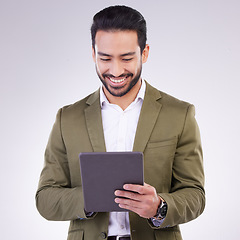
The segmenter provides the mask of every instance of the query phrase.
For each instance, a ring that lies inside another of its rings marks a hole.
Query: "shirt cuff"
[[[84,217],[77,216],[78,219],[83,220],[91,217],[96,213],[94,212],[86,212],[84,208],[84,213],[85,211],[86,218],[82,218]]]
[[[94,215],[93,214],[96,212],[86,212],[85,211],[86,217],[90,217]]]

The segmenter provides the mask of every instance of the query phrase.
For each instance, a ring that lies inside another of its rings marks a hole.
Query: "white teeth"
[[[127,77],[121,79],[115,80],[117,79],[110,78],[111,81],[115,83],[119,83],[123,82],[126,78]]]

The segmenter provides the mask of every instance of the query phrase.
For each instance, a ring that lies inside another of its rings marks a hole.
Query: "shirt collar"
[[[139,101],[137,100],[140,99],[144,100],[145,92],[146,88],[146,84],[144,80],[141,80],[142,82],[140,89],[137,95],[137,96],[133,102]],[[108,104],[110,104],[105,94],[104,93],[102,85],[100,88],[100,105],[102,109],[102,107],[104,102]]]

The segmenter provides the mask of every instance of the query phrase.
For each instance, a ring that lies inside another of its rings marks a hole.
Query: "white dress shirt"
[[[142,81],[141,87],[135,100],[123,111],[122,108],[117,105],[109,103],[101,87],[100,92],[100,99],[102,118],[103,127],[105,142],[106,150],[107,152],[118,151],[132,151],[135,137],[136,130],[141,109],[145,93],[146,85],[145,81]],[[130,235],[130,231],[129,216],[128,212],[110,212],[109,226],[108,231],[108,236],[115,236],[119,235],[122,236],[126,235]]]

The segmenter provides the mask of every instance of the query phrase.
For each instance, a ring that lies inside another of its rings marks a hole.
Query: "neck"
[[[115,104],[122,108],[124,110],[134,101],[137,96],[138,93],[141,87],[142,82],[141,78],[134,86],[130,91],[121,97],[117,97],[112,95],[108,92],[104,86],[103,85],[103,89],[104,93],[108,100],[111,104]]]

